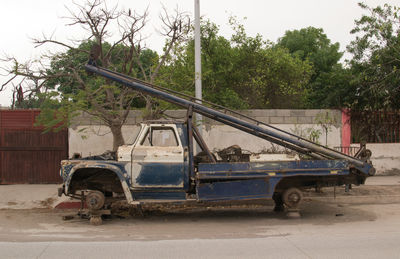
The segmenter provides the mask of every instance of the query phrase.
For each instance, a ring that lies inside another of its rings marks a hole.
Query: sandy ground
[[[13,200],[10,192],[7,197],[1,196],[3,192],[12,190],[12,186],[0,186],[0,204],[6,204],[5,208],[0,209],[0,242],[93,241],[119,241],[140,240],[145,241],[166,240],[203,239],[228,239],[269,237],[290,235],[302,229],[313,229],[314,233],[321,231],[335,232],[338,227],[348,231],[354,227],[354,231],[367,231],[370,226],[379,229],[386,228],[389,232],[394,228],[400,229],[400,178],[378,178],[362,186],[356,186],[348,193],[344,192],[344,188],[325,188],[322,193],[306,192],[304,201],[301,207],[301,219],[289,219],[285,213],[276,213],[272,211],[274,204],[270,201],[262,201],[252,205],[236,204],[204,204],[200,206],[161,206],[157,205],[145,206],[143,213],[130,213],[126,210],[122,209],[110,219],[105,219],[102,226],[92,226],[87,219],[81,219],[76,214],[76,210],[61,210],[53,209],[54,204],[59,201],[55,194],[54,186],[47,186],[31,196],[24,194]],[[39,187],[17,186],[24,190],[33,191]],[[62,220],[65,215],[74,215],[71,220]]]
[[[77,218],[67,221],[62,221],[62,216],[71,212],[46,209],[20,210],[0,210],[0,253],[2,258],[185,258],[363,258],[400,258],[400,203],[375,203],[355,204],[309,200],[302,207],[302,217],[297,219],[288,219],[284,213],[273,213],[270,205],[258,205],[246,208],[240,207],[210,207],[191,209],[184,208],[171,210],[149,209],[141,216],[111,219],[100,226],[90,226],[87,221]]]
[[[0,185],[0,209],[27,209],[48,208],[52,208],[59,203],[64,201],[68,201],[70,199],[64,196],[59,198],[57,194],[57,188],[61,185],[53,184],[18,184],[16,185]]]
[[[337,225],[355,226],[360,223],[368,225],[368,222],[387,222],[394,221],[393,226],[400,226],[400,203],[376,203],[354,204],[320,201],[310,199],[305,201],[302,207],[300,219],[289,219],[285,213],[274,213],[271,205],[234,206],[191,208],[156,209],[147,208],[142,215],[136,215],[132,216],[127,213],[123,213],[108,220],[104,220],[102,226],[91,226],[87,219],[82,219],[78,217],[66,221],[61,218],[66,215],[74,215],[75,211],[47,209],[15,210],[0,210],[0,241],[22,242],[35,241],[105,241],[190,239],[251,238],[266,236],[286,235],[288,229],[295,229],[312,226],[323,231]]]

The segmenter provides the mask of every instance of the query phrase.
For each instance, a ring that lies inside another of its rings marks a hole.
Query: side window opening
[[[141,145],[144,146],[156,146],[161,147],[178,146],[179,144],[173,128],[169,127],[151,127],[149,131],[146,133],[145,137],[142,141]]]

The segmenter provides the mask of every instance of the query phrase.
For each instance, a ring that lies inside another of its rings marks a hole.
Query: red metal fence
[[[351,111],[351,127],[352,143],[359,143],[363,141],[367,143],[400,143],[400,111],[373,111],[375,112],[367,111]]]
[[[51,132],[44,134],[42,129],[34,126],[35,117],[41,112],[37,110],[0,110],[0,184],[33,183],[60,183],[61,179],[59,175],[60,161],[68,157],[68,131],[64,130],[57,133]]]

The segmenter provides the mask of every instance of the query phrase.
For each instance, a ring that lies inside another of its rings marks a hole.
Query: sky
[[[262,35],[264,39],[275,42],[284,35],[285,31],[304,28],[310,26],[322,28],[332,42],[339,42],[341,51],[345,51],[346,47],[354,37],[350,32],[354,25],[354,20],[359,19],[364,12],[357,6],[358,0],[249,0],[245,1],[235,0],[200,0],[200,15],[219,25],[221,34],[229,39],[232,32],[227,19],[232,15],[237,16],[245,28],[246,32],[249,36]],[[44,35],[53,35],[57,40],[66,41],[73,39],[80,39],[88,35],[78,26],[67,26],[69,13],[68,9],[74,10],[73,0],[2,0],[0,11],[0,57],[11,56],[16,57],[21,63],[31,59],[36,59],[48,51],[63,51],[63,49],[49,44],[35,49],[31,39],[40,37]],[[110,8],[116,4],[122,7],[130,8],[141,13],[148,7],[149,13],[149,21],[145,32],[146,38],[146,46],[160,52],[162,48],[164,41],[157,31],[160,25],[159,15],[163,5],[169,10],[178,9],[186,12],[193,17],[194,11],[194,0],[106,0]],[[9,106],[11,103],[12,93],[10,85],[4,91],[0,92],[0,107]],[[398,0],[364,0],[363,2],[373,7],[386,3],[399,6]],[[1,69],[0,74],[0,85],[4,84],[9,77]],[[0,62],[0,68],[6,66],[5,62]],[[85,0],[75,0],[76,3],[83,3]]]

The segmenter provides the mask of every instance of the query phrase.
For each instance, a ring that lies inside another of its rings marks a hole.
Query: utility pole
[[[197,99],[202,100],[202,91],[201,70],[201,48],[200,37],[201,33],[200,28],[200,0],[194,0],[195,6],[194,5],[195,13],[195,29],[194,34],[195,40],[194,44],[195,48],[195,96]],[[198,127],[199,133],[202,134],[202,117],[201,115],[196,113],[196,123]],[[197,102],[201,103],[201,100]]]

